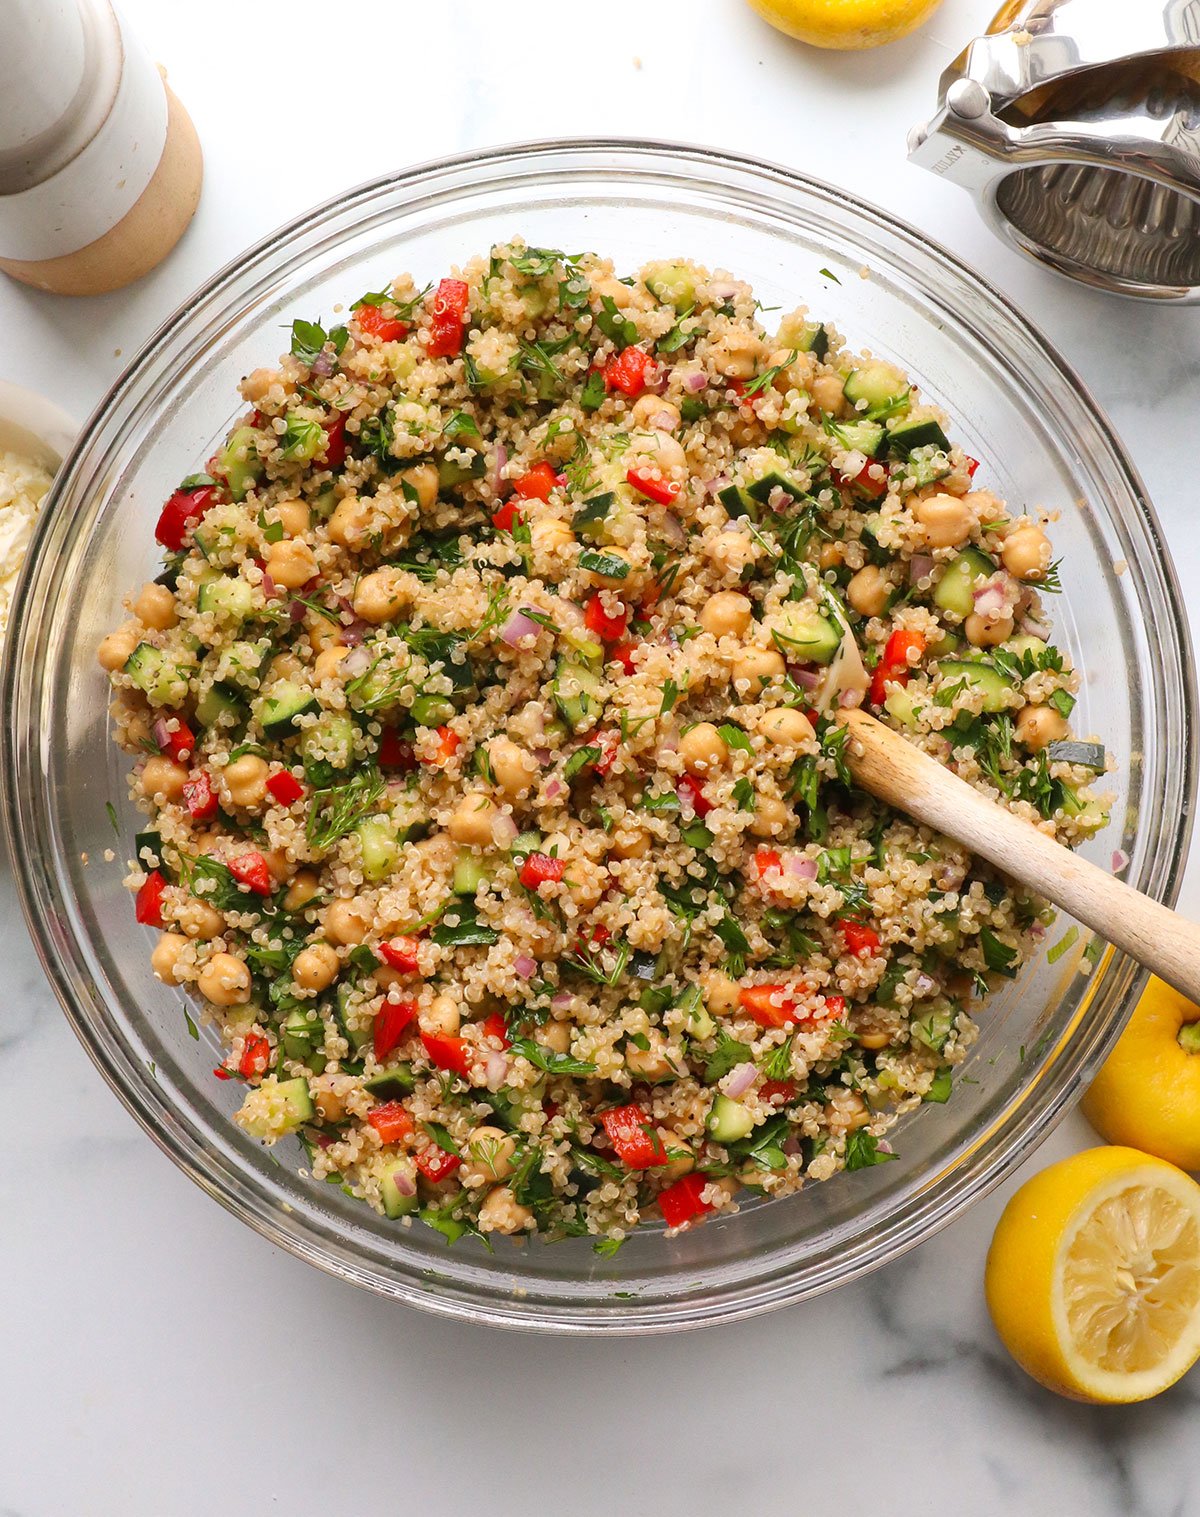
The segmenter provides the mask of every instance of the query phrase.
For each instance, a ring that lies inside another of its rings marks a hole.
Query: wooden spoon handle
[[[1192,1002],[1200,1002],[1200,928],[1049,838],[1029,822],[996,803],[889,728],[861,710],[847,710],[840,715],[849,732],[845,750],[846,761],[858,785],[881,800],[966,845],[973,852],[1064,909],[1179,990]]]

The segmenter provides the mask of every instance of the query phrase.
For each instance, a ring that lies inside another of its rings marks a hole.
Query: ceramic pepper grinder
[[[156,266],[177,242],[196,211],[202,178],[202,154],[192,122],[137,39],[105,0],[0,0],[0,270],[18,280],[55,293],[81,295],[107,292],[134,281]]]

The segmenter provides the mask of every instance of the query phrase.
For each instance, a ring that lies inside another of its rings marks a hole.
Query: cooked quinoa
[[[1102,745],[1070,735],[1076,676],[1053,642],[1041,596],[1058,587],[1046,526],[980,487],[946,420],[891,363],[848,350],[837,332],[798,309],[767,335],[751,287],[726,273],[661,261],[623,279],[604,258],[528,247],[516,240],[423,291],[407,275],[360,299],[333,330],[297,320],[289,355],[242,381],[246,412],[214,457],[169,499],[156,528],[166,571],[129,600],[130,620],[102,641],[118,740],[135,758],[130,790],[150,819],[129,876],[160,980],[195,991],[228,1050],[219,1076],[246,1084],[238,1122],[264,1143],[298,1134],[315,1179],[334,1181],[392,1219],[419,1216],[443,1231],[592,1235],[605,1251],[643,1219],[676,1227],[892,1157],[886,1136],[902,1111],[944,1099],[975,1035],[972,1007],[1037,945],[1046,907],[951,843],[851,786],[837,711],[863,702],[922,748],[1069,846],[1106,821],[1089,784],[1107,763]]]
[[[0,653],[5,642],[12,598],[19,574],[22,568],[40,505],[51,485],[50,474],[33,461],[13,451],[0,448]]]

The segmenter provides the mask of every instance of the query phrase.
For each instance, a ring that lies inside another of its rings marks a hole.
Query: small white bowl
[[[32,460],[52,473],[57,470],[79,431],[78,424],[57,405],[38,394],[0,379],[0,450],[12,451]]]

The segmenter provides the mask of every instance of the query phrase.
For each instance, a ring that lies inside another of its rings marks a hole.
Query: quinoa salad
[[[853,787],[838,712],[858,704],[1068,847],[1105,824],[1102,743],[1071,734],[1077,676],[1052,639],[1048,598],[1059,586],[1046,521],[984,488],[946,418],[894,364],[852,349],[804,308],[778,318],[734,275],[661,261],[625,278],[602,256],[535,248],[515,240],[423,289],[406,275],[319,323],[295,320],[288,354],[241,382],[244,411],[215,455],[168,498],[155,528],[165,571],[128,598],[129,619],[101,642],[117,741],[133,758],[130,792],[146,816],[127,876],[157,978],[187,990],[226,1048],[215,1076],[245,1087],[236,1122],[264,1144],[296,1135],[310,1171],[404,1226],[419,1217],[453,1241],[466,1233],[591,1237],[606,1255],[642,1220],[676,1229],[894,1157],[887,1135],[901,1113],[948,1098],[987,997],[1040,944],[1048,908],[957,846]]]

